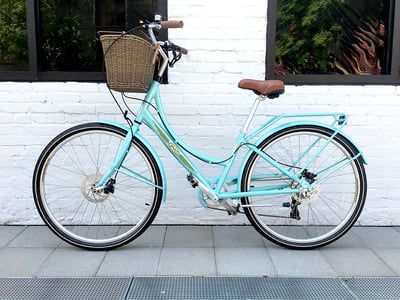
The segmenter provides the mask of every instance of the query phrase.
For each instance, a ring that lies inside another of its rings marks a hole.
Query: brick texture
[[[237,82],[243,78],[264,78],[264,71],[267,0],[251,0],[243,2],[199,0],[192,1],[168,0],[170,19],[183,19],[186,26],[182,29],[169,30],[170,40],[189,49],[189,54],[169,72],[170,84],[161,87],[166,110],[172,125],[188,144],[210,155],[223,158],[228,155],[254,98],[252,93],[237,89]],[[46,143],[59,132],[78,123],[94,121],[101,117],[124,122],[103,83],[48,82],[32,83],[0,82],[0,154],[2,159],[0,187],[0,224],[41,224],[40,219],[34,207],[31,190],[31,178],[35,162]],[[285,95],[276,100],[264,102],[259,108],[255,124],[260,124],[273,115],[292,112],[328,111],[344,111],[351,117],[345,130],[361,147],[368,161],[367,169],[369,184],[368,199],[359,223],[365,225],[400,225],[400,203],[398,199],[400,192],[396,179],[400,176],[398,148],[400,141],[398,117],[400,110],[400,88],[392,86],[287,86]],[[174,224],[237,224],[247,222],[243,216],[229,217],[225,213],[204,210],[197,201],[197,191],[188,185],[185,173],[154,138],[149,134],[149,139],[159,149],[168,177],[168,202],[163,205],[155,222]],[[209,176],[217,175],[219,170],[200,164]],[[143,134],[147,136],[148,132],[144,129]]]

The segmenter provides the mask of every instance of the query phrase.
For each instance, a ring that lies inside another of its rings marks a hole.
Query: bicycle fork
[[[116,181],[113,177],[115,173],[117,173],[120,169],[124,160],[129,152],[132,142],[134,135],[139,129],[131,127],[119,148],[114,161],[112,165],[99,181],[93,188],[95,193],[99,193],[104,192],[105,194],[114,193],[114,185]]]

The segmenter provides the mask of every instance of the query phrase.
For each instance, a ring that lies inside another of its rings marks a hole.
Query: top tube
[[[159,87],[160,83],[156,81],[153,81],[146,95],[145,102],[148,105],[142,105],[138,113],[136,121],[140,122],[145,122],[147,126],[151,128],[157,135],[160,135],[157,128],[162,128],[168,135],[171,143],[175,144],[185,151],[197,158],[208,163],[215,164],[220,164],[222,165],[231,158],[231,156],[225,159],[216,158],[200,152],[196,150],[190,146],[179,137],[169,123],[162,104]],[[154,100],[156,108],[161,121],[161,124],[154,119],[155,124],[148,124],[145,119],[143,113],[148,107]]]

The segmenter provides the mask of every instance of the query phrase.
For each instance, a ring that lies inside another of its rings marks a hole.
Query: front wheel
[[[33,193],[36,206],[43,220],[53,232],[65,241],[76,246],[89,249],[110,249],[126,244],[141,235],[151,223],[159,210],[162,197],[162,177],[158,166],[153,156],[146,146],[135,137],[132,141],[130,150],[114,180],[107,191],[97,192],[93,188],[111,166],[119,147],[126,136],[126,131],[117,127],[100,123],[90,123],[76,126],[65,131],[52,140],[42,152],[36,164],[33,176]]]
[[[328,128],[311,125],[300,125],[282,129],[268,137],[260,143],[259,149],[291,173],[298,173],[307,164],[312,161],[300,175],[301,179],[313,184],[311,188],[300,193],[280,194],[268,196],[246,197],[240,199],[247,217],[258,232],[271,241],[282,246],[295,249],[310,249],[326,245],[336,240],[345,234],[352,226],[360,215],[366,198],[367,186],[365,170],[361,157],[355,158],[358,153],[356,147],[339,133],[330,141],[334,132]],[[287,176],[281,173],[258,154],[254,151],[250,156],[245,165],[241,183],[242,192],[253,190],[272,190],[276,191],[299,187],[296,183]],[[316,151],[327,143],[327,146],[318,155]]]

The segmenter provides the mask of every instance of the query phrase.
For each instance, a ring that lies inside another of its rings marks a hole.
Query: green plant
[[[343,30],[341,25],[337,22],[332,22],[344,1],[342,0],[318,0],[314,1],[302,0],[280,0],[279,4],[277,18],[277,31],[276,38],[275,53],[278,63],[284,62],[285,68],[291,73],[298,73],[302,74],[313,73],[327,73],[334,69],[332,53],[332,49],[336,47],[342,38]]]
[[[77,71],[86,70],[92,68],[96,60],[96,36],[94,31],[87,35],[83,34],[84,31],[82,23],[87,16],[84,11],[90,11],[90,7],[94,1],[90,0],[80,1],[74,0],[70,1],[48,0],[41,0],[40,5],[41,19],[42,45],[43,69],[48,70]]]
[[[26,19],[25,0],[0,0],[0,63],[26,64],[28,61],[28,57],[27,34]]]

